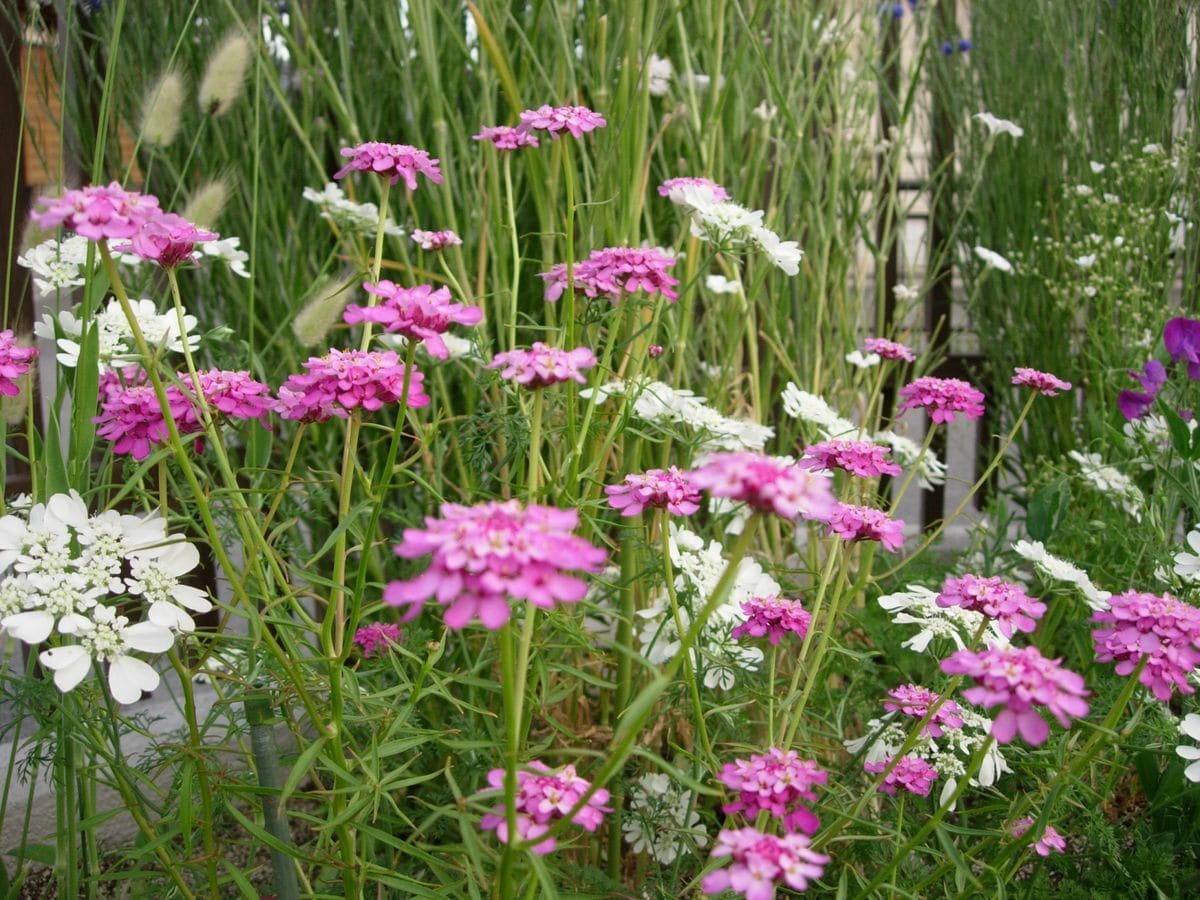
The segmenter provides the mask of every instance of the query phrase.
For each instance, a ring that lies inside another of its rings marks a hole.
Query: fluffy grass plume
[[[185,219],[202,228],[213,228],[228,202],[230,191],[228,181],[221,176],[199,187],[190,195],[181,213]]]
[[[340,320],[344,309],[351,298],[350,287],[357,279],[353,277],[343,277],[334,279],[328,279],[318,283],[305,299],[304,305],[293,321],[292,326],[294,334],[303,346],[310,347],[323,343],[328,333]]]
[[[243,91],[253,48],[248,39],[240,31],[233,31],[226,35],[209,58],[198,92],[198,101],[203,112],[214,117],[219,117],[228,112]]]
[[[182,110],[187,89],[186,81],[180,73],[170,70],[162,73],[147,92],[142,111],[141,136],[144,143],[153,147],[166,147],[172,144],[178,135],[182,122]]]

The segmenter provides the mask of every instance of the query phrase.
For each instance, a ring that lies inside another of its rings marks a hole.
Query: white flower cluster
[[[1011,136],[1015,141],[1024,135],[1023,129],[1018,125],[1010,120],[1004,119],[985,111],[975,114],[972,118],[982,124],[988,132],[989,136],[1004,134]]]
[[[669,59],[661,57],[653,53],[646,68],[646,73],[648,80],[648,91],[652,96],[661,97],[666,95],[669,91],[674,72],[673,65]]]
[[[920,585],[909,585],[906,591],[881,596],[878,601],[882,608],[892,614],[893,623],[899,625],[915,625],[919,627],[918,633],[904,641],[901,646],[911,649],[919,653],[924,652],[935,638],[950,639],[958,649],[964,649],[986,619],[981,613],[955,606],[942,607],[937,604],[938,593]],[[983,635],[984,643],[999,647],[1007,646],[1009,642],[994,620],[989,620]]]
[[[249,261],[249,254],[240,248],[240,238],[235,236],[222,239],[204,242],[196,245],[196,250],[203,256],[224,261],[229,267],[232,273],[242,278],[250,278],[250,272],[245,268],[245,263]]]
[[[1051,580],[1068,583],[1077,587],[1084,596],[1089,607],[1097,611],[1109,608],[1108,600],[1112,597],[1111,592],[1097,588],[1087,573],[1069,561],[1063,560],[1048,553],[1041,542],[1020,540],[1012,544],[1012,549],[1023,558],[1033,563],[1036,570]]]
[[[203,591],[180,583],[180,578],[200,564],[198,549],[177,535],[168,535],[165,520],[155,514],[142,518],[110,510],[91,517],[82,498],[74,490],[33,506],[26,516],[9,514],[0,520],[0,627],[26,644],[41,644],[56,635],[55,645],[40,652],[39,661],[54,673],[55,685],[66,693],[86,678],[95,663],[107,663],[109,691],[119,703],[132,703],[159,685],[159,674],[148,664],[131,653],[162,653],[173,645],[175,631],[192,632],[195,626],[189,612],[208,612],[213,606]],[[147,605],[147,619],[135,624],[117,611],[133,599]]]
[[[760,210],[750,210],[732,201],[716,199],[710,189],[699,185],[685,185],[671,191],[669,200],[689,210],[692,218],[691,231],[697,238],[717,244],[724,250],[735,252],[747,247],[757,247],[777,267],[792,277],[797,274],[803,254],[796,241],[783,241],[778,234],[763,224],[764,212]]]
[[[1130,478],[1114,467],[1103,463],[1101,456],[1097,453],[1085,454],[1072,450],[1067,455],[1079,465],[1083,479],[1101,493],[1108,495],[1118,502],[1127,513],[1140,521],[1145,497]]]
[[[57,291],[83,286],[85,282],[84,270],[89,241],[82,236],[72,235],[61,241],[50,239],[32,248],[17,257],[17,263],[30,271],[36,291],[40,297],[52,296]]]
[[[738,565],[732,585],[724,601],[712,613],[691,651],[695,670],[702,673],[704,685],[710,689],[726,690],[733,687],[738,672],[756,672],[764,657],[760,648],[747,646],[731,638],[730,630],[745,619],[741,604],[752,597],[779,595],[782,588],[753,559],[743,558]],[[669,546],[676,577],[674,581],[682,627],[686,631],[690,626],[694,612],[699,611],[710,599],[727,565],[721,545],[715,541],[707,543],[696,534],[672,525]],[[661,665],[674,658],[681,648],[681,636],[665,590],[650,606],[636,613],[645,621],[639,634],[643,652],[652,664]]]
[[[110,299],[106,307],[94,315],[93,324],[98,331],[99,371],[123,367],[141,360],[129,323],[116,299]],[[83,322],[69,309],[56,314],[44,313],[41,321],[34,325],[34,333],[43,339],[55,341],[59,351],[56,358],[64,367],[77,367],[82,348]],[[174,311],[159,314],[155,303],[148,299],[131,300],[131,306],[143,335],[151,348],[163,348],[176,352],[183,351],[183,342],[179,336],[178,317]],[[200,336],[194,332],[198,323],[195,317],[185,313],[184,324],[187,329],[189,349],[194,350],[199,346]]]
[[[1175,747],[1177,755],[1191,763],[1184,769],[1184,775],[1189,781],[1200,782],[1200,746],[1186,744]],[[1189,713],[1179,722],[1178,729],[1181,734],[1195,741],[1200,742],[1200,715],[1193,713]]]
[[[339,229],[353,233],[360,233],[369,237],[374,237],[378,228],[379,212],[378,206],[373,203],[356,203],[348,198],[336,183],[330,182],[325,185],[322,192],[307,186],[302,193],[303,199],[315,203],[321,210],[321,217],[335,224]],[[400,237],[406,233],[388,217],[384,224],[385,235]]]
[[[634,852],[650,854],[660,864],[667,865],[673,863],[681,852],[693,848],[702,848],[708,844],[708,834],[695,808],[694,793],[675,784],[668,775],[658,773],[649,773],[641,776],[630,785],[628,810],[622,821],[622,829],[626,842],[632,845]]]

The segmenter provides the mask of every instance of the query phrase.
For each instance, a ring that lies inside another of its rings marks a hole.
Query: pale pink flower
[[[886,711],[898,712],[921,721],[940,698],[936,691],[916,684],[905,684],[888,691],[888,697],[883,704]],[[944,729],[960,729],[965,721],[958,715],[960,708],[954,700],[945,699],[922,729],[921,736],[937,738],[944,734]]]
[[[936,601],[941,608],[957,607],[979,613],[996,621],[1001,632],[1010,638],[1015,630],[1030,634],[1036,629],[1036,621],[1044,615],[1047,608],[1044,604],[1028,595],[1022,587],[999,578],[967,574],[960,577],[948,577],[944,582]]]
[[[86,238],[100,240],[131,238],[147,219],[161,213],[158,200],[155,196],[126,190],[114,180],[108,186],[92,186],[66,191],[62,197],[40,200],[46,208],[30,217],[43,229],[51,229],[60,225]]]
[[[112,249],[122,252],[131,252],[144,260],[155,262],[165,269],[172,269],[186,262],[195,262],[193,254],[196,244],[218,240],[219,234],[200,229],[179,215],[159,212],[146,219],[131,237],[129,243],[115,244]]]
[[[886,776],[884,780],[879,786],[879,791],[892,795],[896,794],[899,787],[915,795],[928,796],[933,783],[939,775],[936,768],[920,757],[911,754],[901,758]],[[884,772],[895,757],[887,756],[884,760],[873,763],[864,762],[864,771],[875,775]]]
[[[1059,853],[1066,852],[1067,846],[1064,837],[1052,826],[1046,825],[1041,838],[1034,841],[1032,845],[1036,853],[1043,857],[1048,857],[1052,850]],[[1014,838],[1019,838],[1025,834],[1034,823],[1033,817],[1026,817],[1014,823],[1010,832]]]
[[[716,497],[725,497],[746,503],[756,511],[773,513],[787,519],[794,519],[799,516],[824,522],[833,511],[835,506],[829,478],[806,470],[782,459],[751,451],[713,453],[692,474],[693,483],[702,490],[706,490]]]
[[[603,116],[583,106],[572,106],[554,107],[544,105],[536,109],[523,111],[520,115],[519,129],[527,132],[535,130],[544,130],[553,138],[559,137],[564,131],[569,133],[576,139],[581,138],[583,134],[608,125]]]
[[[875,354],[885,359],[900,361],[913,362],[916,358],[915,352],[905,344],[878,337],[869,337],[864,340],[863,348],[865,352]]]
[[[878,541],[887,551],[897,552],[904,543],[903,529],[905,524],[902,520],[890,518],[884,511],[868,507],[837,503],[826,520],[832,533],[846,541],[857,541],[861,540]]]
[[[811,625],[812,615],[804,610],[800,600],[773,596],[763,597],[753,597],[741,603],[741,609],[746,620],[732,629],[731,637],[736,640],[745,635],[758,638],[767,637],[771,644],[778,645],[786,634],[795,634],[801,641],[805,638]]]
[[[747,760],[740,759],[725,765],[716,779],[738,794],[737,799],[723,806],[721,810],[727,814],[740,813],[752,822],[762,810],[781,820],[787,830],[798,829],[811,836],[819,827],[819,820],[805,803],[816,803],[817,797],[814,787],[828,783],[828,773],[818,767],[814,761],[801,760],[797,752],[771,747],[765,754],[753,755]]]
[[[961,414],[965,419],[972,420],[982,417],[984,395],[968,383],[959,379],[923,376],[903,387],[899,392],[904,401],[897,409],[897,416],[909,409],[918,408],[925,409],[934,423],[948,423],[954,420],[956,414]]]
[[[668,470],[654,469],[641,474],[635,473],[627,475],[621,484],[605,486],[604,491],[612,507],[620,511],[622,516],[630,517],[638,515],[645,507],[664,508],[674,515],[684,516],[693,514],[698,510],[701,497],[699,490],[692,484],[689,473],[672,466]]]
[[[480,133],[473,136],[473,140],[480,141],[490,141],[499,151],[510,151],[526,147],[539,147],[538,136],[528,131],[508,126],[490,126],[483,127]]]
[[[811,849],[809,837],[792,832],[781,837],[763,833],[750,826],[739,829],[721,829],[709,858],[730,857],[730,866],[709,873],[702,878],[701,887],[705,894],[713,895],[729,890],[742,894],[748,900],[774,900],[777,883],[781,882],[795,891],[804,891],[811,883],[821,877],[829,857]]]
[[[166,444],[169,438],[169,430],[153,387],[147,380],[145,371],[129,366],[121,377],[110,370],[101,377],[99,396],[100,414],[93,419],[97,435],[114,442],[113,453],[130,454],[137,462],[145,459],[156,447]],[[191,397],[171,383],[164,386],[169,410],[180,436],[202,431],[202,427]]]
[[[853,475],[864,478],[870,478],[882,475],[897,476],[901,474],[901,468],[889,459],[891,448],[868,441],[842,440],[829,440],[805,447],[805,456],[796,464],[806,469],[819,470],[841,469]]]
[[[352,170],[371,172],[388,178],[393,185],[402,179],[410,191],[418,188],[417,174],[423,175],[436,185],[444,182],[438,160],[431,157],[426,151],[409,145],[378,142],[366,142],[356,146],[343,148],[340,155],[351,158],[349,162],[334,174],[334,179],[340,179]]]
[[[1036,392],[1049,396],[1056,396],[1059,391],[1069,391],[1072,387],[1071,383],[1060,379],[1053,374],[1024,367],[1017,367],[1011,383],[1016,386],[1028,387]]]
[[[420,229],[414,229],[411,234],[413,241],[422,249],[428,251],[439,251],[451,246],[458,246],[463,243],[461,238],[452,230],[427,231]]]
[[[406,581],[393,581],[386,589],[383,600],[393,606],[409,605],[404,622],[416,616],[431,596],[446,607],[443,620],[449,629],[460,629],[477,616],[485,627],[498,630],[510,617],[509,597],[525,600],[541,608],[551,609],[556,603],[574,603],[585,597],[587,583],[567,573],[570,569],[596,573],[604,566],[605,552],[572,533],[578,522],[578,512],[533,504],[523,508],[516,500],[503,502],[491,502],[469,507],[450,503],[441,505],[441,518],[427,517],[424,529],[407,528],[395,553],[410,560],[432,553],[431,565],[421,574]]]
[[[641,290],[652,295],[659,292],[672,303],[678,295],[674,288],[679,282],[666,271],[676,263],[676,258],[654,248],[634,248],[612,247],[591,252],[588,259],[575,264],[573,271],[575,289],[590,297],[606,296],[614,305],[624,293],[631,293]],[[550,302],[558,300],[567,288],[567,266],[561,262],[540,275],[546,282],[545,299]]]
[[[39,354],[35,347],[23,347],[17,343],[14,334],[11,330],[0,331],[0,394],[12,397],[18,396],[21,390],[18,380],[29,372],[33,359]]]
[[[517,349],[496,354],[486,368],[500,370],[500,377],[532,389],[540,388],[570,380],[583,384],[588,383],[582,371],[595,366],[598,362],[592,350],[583,346],[569,351],[548,346],[541,342],[535,342],[530,350]]]
[[[728,201],[732,198],[725,187],[709,179],[701,177],[677,177],[668,179],[658,186],[657,191],[661,197],[669,198],[674,202],[680,202],[685,188],[693,188],[708,192],[714,202]]]
[[[202,392],[209,407],[229,418],[242,420],[257,419],[265,424],[266,415],[275,409],[277,405],[267,385],[254,379],[248,371],[229,371],[214,369],[198,373]],[[190,388],[191,384],[188,373],[179,373],[180,380]]]
[[[280,388],[278,410],[282,418],[310,422],[324,421],[332,416],[346,417],[351,410],[375,411],[386,405],[399,403],[403,394],[405,366],[393,351],[332,350],[323,357],[313,357],[304,363],[307,373],[291,375]],[[429,405],[430,399],[423,391],[423,374],[413,365],[408,391],[407,408],[419,408]]]
[[[1176,687],[1183,694],[1195,693],[1195,689],[1189,684],[1188,677],[1200,663],[1200,610],[1166,593],[1161,596],[1131,590],[1109,599],[1109,609],[1095,612],[1091,621],[1110,625],[1092,632],[1097,662],[1116,661],[1115,672],[1123,676],[1131,674],[1144,657],[1146,662],[1139,676],[1139,682],[1149,688],[1160,701],[1169,701]]]
[[[664,348],[662,345],[652,344],[647,349],[647,355],[652,359],[656,359],[662,356],[664,352]]]
[[[534,854],[543,855],[555,851],[557,844],[553,837],[538,841],[555,821],[564,818],[590,789],[592,784],[578,775],[573,765],[567,765],[555,771],[536,759],[517,772],[517,790],[515,800],[518,839],[525,841],[537,841],[529,848]],[[572,822],[590,832],[595,832],[603,822],[604,816],[612,810],[604,805],[609,800],[609,792],[601,788],[592,793],[585,805],[571,818]],[[480,819],[481,830],[495,830],[500,841],[506,844],[510,841],[505,806],[497,805]],[[506,770],[497,768],[489,771],[487,779],[492,791],[503,791]]]
[[[362,648],[362,654],[364,658],[368,658],[391,647],[400,641],[400,629],[398,625],[393,623],[381,623],[377,622],[358,628],[353,637],[354,642]]]
[[[383,302],[373,307],[366,307],[354,304],[347,307],[342,317],[347,324],[367,322],[378,324],[391,333],[398,333],[413,341],[423,342],[430,355],[437,359],[449,359],[449,351],[441,335],[449,330],[451,324],[474,326],[482,320],[483,312],[479,307],[465,305],[454,301],[448,289],[444,287],[435,289],[428,285],[420,285],[410,288],[400,286],[389,280],[382,280],[378,284],[364,283],[363,288],[369,293],[382,298]]]

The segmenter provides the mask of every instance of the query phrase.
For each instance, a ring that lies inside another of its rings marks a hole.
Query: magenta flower
[[[536,854],[543,855],[556,850],[556,838],[537,839],[546,833],[554,822],[565,817],[591,787],[590,782],[578,776],[572,764],[555,771],[537,760],[528,763],[527,769],[517,771],[516,820],[519,840],[536,842],[529,849]],[[570,821],[590,832],[595,832],[603,822],[604,815],[613,810],[603,805],[609,800],[609,791],[599,788],[590,797],[582,809]],[[500,841],[506,844],[510,842],[505,807],[499,804],[481,818],[480,827],[486,831],[495,830]],[[491,788],[498,791],[504,790],[505,769],[496,768],[488,772],[487,780]]]
[[[915,684],[905,684],[891,690],[883,704],[885,709],[890,712],[898,712],[921,721],[939,699],[939,694],[931,689]],[[960,729],[965,721],[958,715],[960,706],[952,700],[947,699],[939,706],[934,714],[922,729],[921,736],[936,738],[944,735],[944,729]]]
[[[726,497],[746,503],[756,511],[775,514],[790,520],[802,516],[808,519],[825,521],[836,506],[828,478],[808,471],[783,459],[751,451],[713,453],[692,474],[693,483],[702,490],[706,490],[716,497]]]
[[[870,478],[882,475],[899,476],[903,470],[889,459],[890,448],[869,441],[831,440],[808,446],[804,451],[806,455],[796,464],[806,469],[821,470],[842,469],[857,477]]]
[[[767,637],[772,645],[778,645],[786,634],[795,634],[801,641],[805,638],[811,626],[812,615],[804,609],[800,600],[770,596],[766,597],[753,597],[741,603],[741,608],[746,620],[732,629],[731,636],[735,640],[747,635],[757,638]]]
[[[787,830],[798,829],[811,836],[819,827],[819,818],[804,804],[816,802],[817,797],[813,787],[827,784],[828,774],[813,761],[801,760],[796,752],[772,747],[764,754],[751,756],[749,760],[737,760],[724,766],[716,778],[729,789],[738,793],[737,799],[723,806],[721,810],[727,814],[741,813],[751,822],[762,810],[781,820]]]
[[[346,147],[341,150],[341,155],[351,159],[348,163],[334,174],[334,179],[340,179],[352,170],[372,172],[388,178],[393,185],[402,179],[410,191],[418,188],[417,174],[423,175],[436,185],[444,182],[438,160],[431,157],[426,151],[409,145],[378,142],[366,142],[353,147]]]
[[[578,140],[583,134],[606,126],[607,123],[603,116],[583,106],[572,106],[554,107],[543,105],[537,109],[523,111],[520,115],[519,129],[526,132],[537,130],[544,130],[553,138],[558,138],[565,130]]]
[[[362,649],[363,658],[368,658],[391,647],[400,641],[400,629],[398,625],[393,623],[380,623],[376,622],[359,628],[355,633],[353,639]]]
[[[963,692],[964,699],[988,709],[997,706],[1003,707],[994,720],[991,733],[1000,744],[1010,743],[1019,731],[1023,739],[1033,746],[1041,745],[1049,735],[1048,725],[1036,709],[1045,707],[1065,729],[1070,726],[1070,719],[1085,716],[1090,708],[1083,697],[1087,695],[1083,679],[1077,674],[1060,666],[1060,660],[1046,659],[1035,647],[1019,648],[990,648],[982,651],[960,650],[942,662],[941,667],[945,673],[970,675],[977,684]]]
[[[60,225],[84,237],[94,240],[131,238],[150,217],[160,214],[159,203],[155,196],[125,190],[115,180],[107,186],[92,186],[66,191],[62,197],[40,200],[47,208],[30,216],[41,228],[51,229]]]
[[[1176,317],[1168,321],[1164,327],[1162,338],[1165,347],[1173,362],[1186,361],[1189,379],[1200,380],[1200,321],[1180,317]]]
[[[729,201],[731,197],[725,187],[709,179],[701,177],[676,177],[668,179],[658,186],[657,191],[661,197],[669,198],[676,203],[683,188],[697,188],[707,191],[715,202]]]
[[[517,349],[496,354],[485,368],[500,369],[500,377],[532,389],[536,389],[571,380],[586,385],[586,377],[581,373],[598,362],[592,350],[583,346],[569,351],[550,347],[541,342],[535,342],[530,350]]]
[[[897,552],[904,543],[903,529],[905,524],[902,520],[890,518],[885,512],[869,507],[837,503],[827,519],[830,531],[845,541],[857,541],[861,540],[878,541],[887,551]]]
[[[448,289],[443,287],[435,289],[428,285],[418,285],[412,288],[404,288],[389,280],[381,280],[378,284],[364,283],[363,288],[369,293],[382,298],[383,302],[375,306],[348,305],[342,319],[348,324],[367,322],[378,324],[388,332],[401,334],[410,340],[424,343],[427,351],[436,359],[449,359],[449,351],[441,335],[449,330],[451,324],[474,326],[483,319],[482,308],[454,302]]]
[[[961,577],[949,577],[944,582],[936,603],[942,608],[957,607],[973,611],[996,620],[1000,631],[1007,637],[1011,637],[1015,630],[1031,634],[1035,629],[1037,620],[1045,614],[1047,607],[1039,601],[1027,595],[1022,587],[999,578],[967,574]]]
[[[1032,846],[1037,854],[1043,857],[1048,857],[1052,850],[1059,853],[1066,852],[1066,842],[1064,838],[1053,826],[1047,825],[1041,838],[1035,841]],[[1014,823],[1010,831],[1014,838],[1019,838],[1025,834],[1034,823],[1033,817],[1026,817]]]
[[[125,370],[124,379],[110,370],[100,377],[100,414],[93,419],[97,435],[114,442],[113,453],[130,454],[137,462],[145,459],[155,447],[166,444],[169,439],[169,430],[154,390],[143,370],[131,366]],[[184,435],[199,432],[202,428],[191,398],[174,384],[167,384],[165,389],[169,410],[179,434]]]
[[[692,484],[689,473],[672,466],[668,470],[654,469],[641,474],[634,473],[627,475],[622,484],[605,486],[604,491],[612,507],[620,511],[622,516],[629,517],[638,515],[645,507],[664,508],[673,515],[686,516],[698,511],[701,497],[699,490]]]
[[[643,290],[649,294],[660,293],[672,303],[678,295],[674,288],[679,282],[666,271],[677,262],[674,257],[657,249],[612,247],[591,252],[588,259],[575,264],[573,272],[575,289],[592,298],[606,296],[614,305],[623,294]],[[557,301],[567,289],[567,266],[561,263],[540,275],[546,282],[545,299],[550,302]]]
[[[463,243],[461,238],[454,232],[450,230],[428,231],[420,229],[414,229],[411,235],[412,239],[422,249],[428,251],[440,251],[450,246],[457,246]]]
[[[1144,417],[1152,407],[1158,394],[1167,380],[1167,372],[1165,367],[1160,361],[1152,359],[1145,363],[1141,372],[1131,369],[1126,372],[1142,386],[1143,391],[1123,390],[1119,393],[1117,403],[1122,414],[1126,420],[1133,421]]]
[[[664,352],[664,348],[662,345],[652,344],[647,349],[648,356],[652,359],[656,359],[662,356]]]
[[[268,386],[252,378],[249,372],[213,369],[198,373],[203,395],[209,407],[231,419],[244,420],[257,419],[264,424],[267,414],[275,409],[277,405]],[[191,386],[188,374],[180,372],[179,376],[185,385]]]
[[[114,245],[113,250],[133,253],[144,260],[157,263],[164,269],[172,269],[186,262],[195,262],[193,254],[196,244],[218,240],[219,234],[199,229],[182,217],[172,213],[156,213],[145,220],[127,243]]]
[[[1060,379],[1055,375],[1025,367],[1016,367],[1011,383],[1016,386],[1027,387],[1038,393],[1051,397],[1056,396],[1059,391],[1069,391],[1072,387],[1071,383]]]
[[[705,894],[713,895],[729,890],[742,894],[748,900],[774,900],[777,883],[782,883],[796,891],[805,891],[810,883],[821,877],[830,858],[811,849],[809,838],[802,834],[790,833],[780,837],[763,833],[752,827],[738,829],[721,829],[709,858],[730,857],[731,865],[703,876],[701,887]]]
[[[875,354],[885,359],[900,361],[913,362],[916,358],[915,352],[905,344],[878,337],[869,337],[864,340],[863,348],[865,352]]]
[[[393,351],[332,350],[325,357],[313,357],[304,363],[307,373],[291,375],[280,388],[278,410],[282,418],[307,422],[322,422],[333,416],[345,418],[351,410],[375,411],[386,405],[399,403],[403,393],[405,366]],[[430,399],[423,391],[423,374],[414,366],[412,370],[407,399],[407,408],[419,408],[429,405]]]
[[[490,141],[499,151],[510,151],[526,147],[539,147],[539,142],[537,136],[531,132],[508,126],[490,126],[483,127],[480,133],[473,136],[473,140],[480,141]]]
[[[14,334],[11,330],[0,331],[0,394],[12,397],[19,396],[20,388],[17,380],[29,373],[33,359],[39,354],[35,347],[24,347],[17,344]]]
[[[573,569],[596,573],[604,566],[605,552],[572,533],[578,522],[578,512],[533,504],[523,508],[517,501],[491,502],[469,507],[445,502],[441,507],[441,518],[427,517],[425,529],[407,528],[395,553],[410,560],[432,553],[431,565],[421,574],[409,580],[389,583],[383,600],[393,606],[410,605],[403,622],[416,616],[431,596],[445,607],[444,620],[447,627],[458,631],[476,616],[487,629],[498,629],[511,617],[507,597],[522,599],[547,610],[557,603],[576,603],[586,594],[586,582],[566,573]]]
[[[1131,590],[1109,599],[1110,609],[1094,612],[1092,621],[1110,625],[1092,632],[1097,662],[1116,661],[1115,672],[1123,676],[1131,674],[1142,660],[1147,660],[1138,678],[1161,702],[1169,701],[1176,687],[1185,695],[1196,691],[1188,682],[1188,676],[1200,663],[1200,610],[1166,593],[1161,596]]]
[[[915,755],[910,754],[903,757],[897,762],[879,786],[878,790],[894,796],[899,787],[915,795],[928,796],[933,783],[938,776],[937,769],[925,760]],[[873,763],[864,762],[864,771],[873,774],[883,773],[895,757],[889,756],[882,761]]]
[[[965,419],[972,420],[982,417],[984,395],[968,383],[959,379],[924,376],[901,388],[900,395],[906,401],[896,410],[898,415],[909,409],[918,408],[925,409],[934,423],[948,423],[954,420],[956,414],[961,414]]]

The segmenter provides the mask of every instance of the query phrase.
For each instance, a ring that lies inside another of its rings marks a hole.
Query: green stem
[[[540,486],[542,430],[544,406],[544,389],[535,389],[533,393],[533,408],[531,416],[530,433],[530,443],[527,467],[528,500],[532,503],[536,500]]]
[[[516,693],[518,673],[516,669],[512,622],[508,621],[501,629],[498,638],[500,653],[505,726],[504,781],[504,803],[507,832],[507,840],[503,845],[500,870],[495,893],[497,900],[505,900],[513,895],[515,888],[510,889],[513,857],[518,842],[516,809],[517,775],[520,740],[520,699]]]
[[[507,325],[507,350],[516,349],[516,332],[519,310],[519,291],[521,268],[521,259],[515,212],[515,200],[512,183],[511,170],[511,152],[503,152],[503,169],[512,258],[512,274],[510,292],[510,313]],[[503,328],[503,323],[497,322],[498,328]]]
[[[384,178],[380,198],[376,237],[371,270],[372,284],[378,284],[381,274],[383,250],[388,207],[388,202],[391,185],[390,180]],[[368,320],[363,323],[363,332],[359,349],[364,352],[369,348],[372,335],[373,323]],[[368,308],[373,307],[378,301],[378,296],[368,293]]]
[[[218,851],[213,828],[214,817],[213,794],[204,758],[203,743],[198,723],[191,673],[183,663],[176,651],[172,649],[169,654],[170,663],[179,678],[184,702],[184,716],[188,731],[189,748],[194,761],[200,795],[202,822],[202,841],[205,852],[205,871],[211,896],[218,896],[220,892],[217,867]]]

